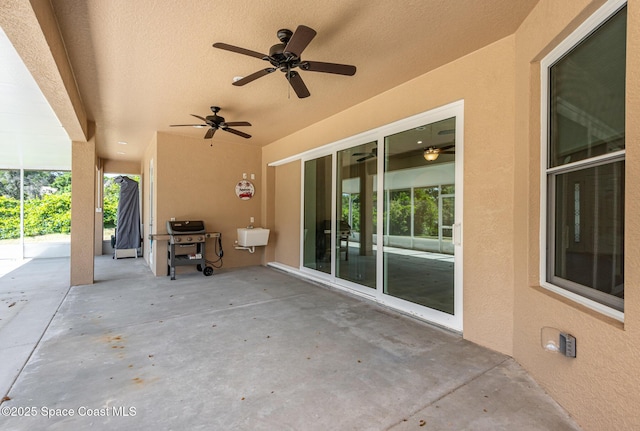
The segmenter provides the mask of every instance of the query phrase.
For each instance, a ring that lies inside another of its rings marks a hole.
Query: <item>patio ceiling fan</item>
[[[220,107],[214,106],[209,107],[214,114],[204,117],[193,114],[190,115],[203,121],[205,124],[186,124],[170,125],[170,127],[182,127],[209,128],[205,134],[204,139],[211,139],[218,129],[240,136],[246,139],[251,138],[249,134],[236,130],[230,127],[247,126],[252,126],[249,122],[244,121],[234,122],[226,122],[224,118],[216,114],[220,111]]]
[[[356,67],[351,65],[313,61],[302,61],[301,54],[316,35],[316,31],[309,27],[300,24],[294,33],[288,29],[282,29],[277,32],[277,36],[281,43],[270,46],[269,55],[219,42],[214,43],[213,47],[257,58],[268,62],[272,65],[233,82],[234,86],[242,86],[278,70],[284,73],[287,80],[299,98],[307,98],[310,93],[299,73],[293,69],[299,68],[305,71],[328,73],[350,76],[356,74]]]
[[[359,156],[363,156],[356,160],[357,163],[360,163],[369,159],[377,157],[377,147],[373,147],[375,148],[372,148],[371,152],[359,152],[351,155],[355,157]]]

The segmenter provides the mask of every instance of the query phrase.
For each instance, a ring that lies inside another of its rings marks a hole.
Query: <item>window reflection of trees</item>
[[[414,190],[415,213],[414,218],[414,236],[419,237],[438,238],[438,217],[439,213],[438,209],[439,187],[427,187],[425,188],[418,188]]]

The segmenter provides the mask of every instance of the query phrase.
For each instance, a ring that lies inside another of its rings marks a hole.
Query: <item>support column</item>
[[[93,284],[94,278],[95,207],[96,197],[95,175],[96,165],[95,139],[93,138],[87,142],[72,141],[72,175],[71,220],[71,247],[70,270],[70,285]]]

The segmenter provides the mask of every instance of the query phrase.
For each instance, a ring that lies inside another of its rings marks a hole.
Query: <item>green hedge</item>
[[[24,212],[24,236],[35,236],[51,234],[70,234],[71,215],[70,211],[71,205],[71,195],[70,172],[62,175],[58,175],[53,181],[48,183],[41,181],[42,184],[52,184],[59,191],[53,194],[45,194],[40,197],[36,194],[25,195]],[[10,193],[9,181],[0,182],[0,224],[0,240],[20,238],[20,200]],[[114,178],[105,178],[103,212],[103,223],[105,228],[112,228],[116,226],[120,186],[114,182]],[[10,174],[16,177],[15,172],[4,171],[5,177]],[[38,174],[43,175],[48,173],[28,173],[32,177]],[[47,177],[47,181],[51,180]]]
[[[11,239],[20,237],[20,227],[19,223],[20,219],[20,201],[15,199],[2,196],[0,196],[0,239]]]
[[[65,193],[45,195],[41,198],[30,199],[25,201],[24,212],[24,226],[25,236],[34,236],[61,233],[66,234],[70,233],[71,215],[70,211],[71,203],[71,193]],[[12,239],[20,237],[20,201],[15,199],[0,196],[0,239]]]

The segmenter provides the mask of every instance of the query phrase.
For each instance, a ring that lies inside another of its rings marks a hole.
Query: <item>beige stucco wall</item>
[[[141,166],[139,162],[118,160],[104,159],[102,162],[103,170],[105,174],[119,174],[138,175],[142,175]]]
[[[404,84],[264,148],[263,163],[270,163],[304,150],[324,145],[464,98],[464,255],[464,334],[465,338],[507,354],[512,354],[513,326],[513,244],[511,231],[513,208],[513,143],[514,123],[509,115],[514,109],[514,87],[515,37],[509,37],[425,75]],[[277,180],[280,185],[298,184],[297,193],[290,193],[289,208],[300,213],[300,165],[295,166],[281,171],[282,167],[277,168]],[[279,237],[290,237],[296,239],[295,248],[299,243],[299,224],[285,223],[277,220]],[[278,241],[276,255],[297,265],[299,257],[293,258],[292,245]]]
[[[301,161],[296,161],[275,167],[275,188],[274,205],[275,209],[274,220],[274,229],[277,239],[274,243],[275,250],[273,261],[296,268],[300,266],[300,229],[301,217],[300,203],[301,183],[300,179],[301,169]]]
[[[516,34],[516,141],[515,169],[520,174],[515,177],[514,240],[515,261],[514,356],[555,399],[571,413],[585,430],[640,430],[640,394],[639,351],[640,295],[634,287],[640,282],[637,262],[640,256],[640,227],[637,222],[640,188],[635,187],[640,168],[637,145],[640,135],[640,81],[638,74],[640,66],[640,1],[630,0],[628,6],[628,40],[626,136],[627,148],[626,170],[625,275],[625,320],[623,324],[561,298],[539,287],[540,118],[540,60],[604,2],[600,1],[558,2],[554,0],[542,0]],[[540,329],[545,326],[555,327],[573,334],[577,340],[577,359],[569,359],[545,352],[540,346]]]
[[[624,325],[539,288],[540,110],[539,60],[601,5],[602,1],[557,2],[553,0],[542,0],[516,34],[270,145],[263,149],[263,163],[267,164],[322,145],[461,99],[465,102],[464,169],[464,337],[479,344],[514,356],[586,430],[640,429],[640,415],[637,410],[640,399],[639,349],[640,293],[633,289],[626,291]],[[640,225],[635,221],[640,205],[640,188],[630,187],[640,170],[639,150],[629,145],[640,137],[640,56],[629,55],[627,70],[627,163],[626,286],[634,286],[640,274],[636,261],[640,259]],[[286,200],[278,198],[292,189],[292,184],[300,184],[300,165],[289,164],[276,167],[275,184],[275,223],[280,239],[289,238],[276,244],[275,261],[298,267],[299,224],[283,222],[286,217],[300,208],[299,188]],[[578,340],[578,357],[572,360],[544,352],[540,346],[540,328],[550,325],[572,333]],[[628,53],[640,52],[640,0],[630,0],[628,7]]]
[[[96,195],[95,197],[96,158],[95,142],[92,138],[89,142],[72,142],[72,186],[71,209],[71,244],[70,267],[70,285],[92,284],[94,275],[94,248],[95,232],[94,228]]]
[[[225,141],[221,139],[211,141],[165,133],[157,133],[157,149],[148,153],[143,162],[144,169],[148,170],[149,157],[155,152],[154,168],[155,172],[155,233],[166,233],[166,221],[173,217],[177,220],[185,219],[203,220],[207,231],[221,232],[224,253],[223,262],[225,268],[255,265],[261,264],[264,247],[257,247],[254,255],[244,250],[236,250],[233,245],[237,238],[236,228],[250,225],[250,217],[254,217],[254,226],[258,227],[262,226],[260,199],[261,185],[260,148],[240,142]],[[167,245],[166,241],[156,241],[154,252],[157,258],[153,269],[155,274],[160,276],[166,275],[166,265]],[[252,199],[242,200],[236,196],[235,186],[242,178],[243,172],[254,185],[256,193]],[[215,260],[213,240],[209,240],[206,245],[207,259]],[[178,273],[183,270],[194,270],[190,266],[178,268]],[[250,174],[255,174],[255,179],[251,181]],[[143,199],[148,200],[146,194]]]

